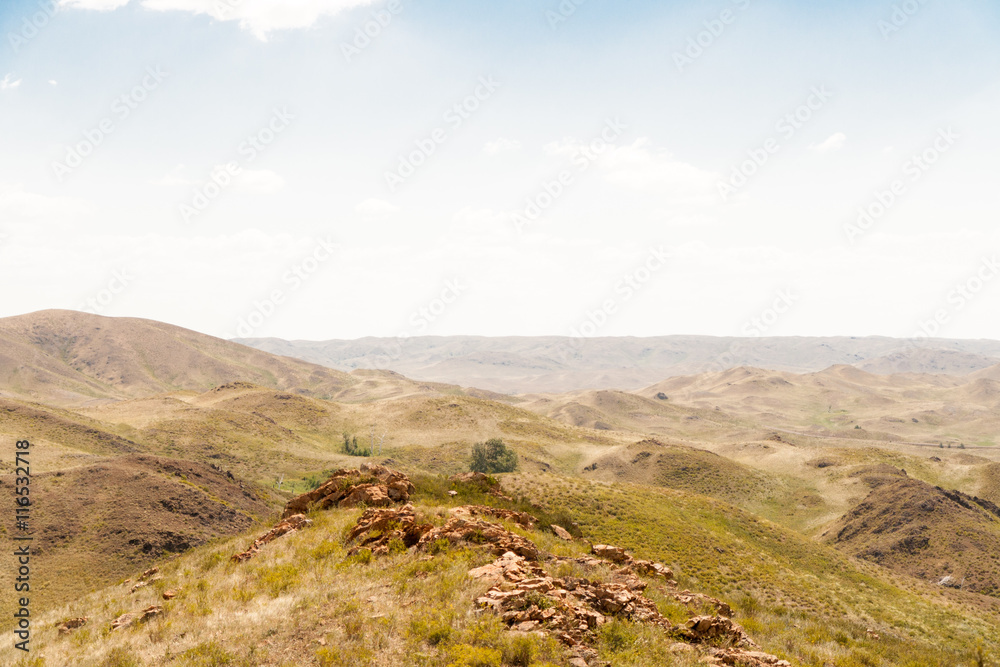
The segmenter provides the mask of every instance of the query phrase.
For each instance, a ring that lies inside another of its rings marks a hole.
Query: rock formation
[[[365,463],[358,469],[341,469],[333,473],[328,480],[316,489],[292,499],[286,504],[283,514],[283,518],[306,512],[313,508],[326,509],[335,506],[342,508],[355,507],[362,504],[368,507],[386,507],[394,503],[405,503],[409,501],[409,496],[415,488],[406,475],[381,465]]]
[[[263,545],[268,543],[282,536],[313,524],[310,520],[305,518],[304,514],[296,514],[284,519],[269,531],[256,539],[250,547],[244,552],[232,556],[231,561],[239,563],[248,560],[255,556]]]

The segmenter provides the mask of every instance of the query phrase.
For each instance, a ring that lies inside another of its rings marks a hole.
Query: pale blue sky
[[[484,3],[339,0],[71,0],[48,15],[45,3],[16,1],[0,8],[0,116],[5,130],[0,158],[0,316],[58,307],[153,318],[222,336],[247,333],[303,339],[408,334],[569,334],[587,320],[602,320],[596,335],[737,334],[787,289],[796,299],[765,334],[911,336],[942,310],[941,336],[997,338],[995,315],[1000,287],[989,266],[1000,246],[997,154],[1000,150],[1000,9],[995,2],[732,2],[583,2],[556,23],[559,1]],[[239,173],[197,214],[184,216],[217,167],[235,162]],[[397,189],[389,188],[386,177],[420,143],[435,148]],[[845,230],[896,181],[899,195],[867,230]],[[628,297],[621,281],[643,269],[653,247],[672,256]],[[345,58],[344,49],[378,12],[392,17],[365,48]],[[432,323],[414,315],[440,297],[450,279],[464,287]],[[719,188],[746,159],[768,156],[724,201]],[[570,183],[535,220],[524,217],[530,200],[543,203],[562,171]],[[69,174],[57,166],[89,136],[104,138]],[[272,141],[250,158],[246,137],[277,129]],[[611,143],[591,161],[580,150],[603,133]],[[678,68],[678,55],[699,38],[705,47]],[[937,161],[923,169],[908,162],[926,150]],[[317,238],[340,244],[336,257],[327,257]],[[468,98],[473,110],[461,117],[447,111]],[[794,132],[781,119],[799,111]]]

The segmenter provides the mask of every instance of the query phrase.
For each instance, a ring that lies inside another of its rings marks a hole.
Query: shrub
[[[531,665],[536,653],[536,648],[533,642],[526,636],[512,638],[503,654],[503,662],[516,667],[528,667]]]
[[[449,665],[449,667],[500,667],[501,663],[501,651],[482,647],[475,647],[467,645],[459,645],[454,647],[452,654],[454,659]]]
[[[142,663],[129,649],[122,647],[114,647],[107,655],[105,659],[101,664],[101,667],[141,667]]]
[[[189,665],[201,667],[219,667],[233,665],[237,665],[237,657],[225,650],[221,645],[214,641],[210,642],[202,643],[183,653],[183,657],[187,659]]]
[[[353,456],[368,456],[369,454],[370,448],[365,446],[363,442],[359,444],[357,436],[352,436],[344,432],[343,437],[343,449],[346,454]]]
[[[409,636],[415,640],[425,642],[431,646],[435,646],[447,642],[451,637],[453,631],[452,624],[454,613],[448,610],[435,610],[424,614],[420,614],[410,620]]]
[[[631,647],[636,639],[636,633],[634,628],[629,624],[618,619],[614,620],[600,627],[599,632],[599,638],[602,646],[612,653],[617,653],[622,652]]]
[[[295,583],[298,577],[298,569],[296,565],[292,564],[282,564],[260,572],[260,581],[270,592],[273,597],[276,597],[289,588]]]
[[[501,439],[494,438],[482,443],[473,444],[470,466],[471,472],[490,473],[499,473],[516,471],[518,467],[518,458],[516,453],[505,445]]]

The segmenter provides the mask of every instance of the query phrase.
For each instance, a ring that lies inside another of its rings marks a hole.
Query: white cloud
[[[463,242],[471,244],[467,252],[474,252],[476,246],[486,243],[495,243],[510,238],[515,228],[512,222],[511,213],[498,211],[490,209],[478,209],[471,207],[464,207],[454,215],[449,238],[453,242]]]
[[[0,81],[0,90],[5,90],[17,88],[21,84],[22,80],[21,79],[13,80],[12,79],[13,74],[9,73]]]
[[[717,179],[717,175],[676,159],[667,151],[652,148],[650,140],[644,136],[628,144],[619,146],[601,141],[589,144],[570,138],[547,144],[542,148],[546,154],[572,160],[577,165],[584,160],[603,172],[607,181],[618,186],[636,190],[649,190],[670,194],[703,195],[713,190]]]
[[[488,155],[495,155],[500,153],[520,150],[521,146],[520,141],[501,138],[486,143],[483,150]]]
[[[606,172],[606,180],[620,186],[638,190],[655,190],[659,192],[694,194],[700,194],[712,191],[717,179],[717,175],[676,159],[666,151],[652,149],[648,138],[640,138],[629,144],[622,146],[613,146],[597,158],[597,165]]]
[[[237,190],[259,194],[275,194],[284,188],[285,184],[285,179],[275,172],[271,170],[264,169],[258,170],[242,169],[240,173],[234,178],[234,185]]]
[[[398,212],[400,208],[388,202],[374,198],[369,198],[355,206],[355,211],[366,218],[375,219],[384,219]]]
[[[48,80],[48,82],[49,84],[54,86],[58,84],[58,82],[54,80]]]
[[[151,184],[164,187],[188,186],[193,185],[200,185],[196,181],[183,177],[182,173],[185,168],[183,164],[178,164],[169,172],[161,178],[151,181]]]
[[[813,144],[809,146],[809,149],[822,153],[840,150],[846,144],[846,134],[839,132],[832,135],[822,142],[818,144]]]
[[[284,178],[275,172],[267,169],[255,170],[242,168],[232,180],[233,191],[268,195],[277,193],[283,189],[286,183]],[[208,181],[204,178],[193,178],[185,174],[186,168],[184,164],[178,164],[161,178],[150,181],[152,185],[163,187],[203,187]],[[224,174],[228,173],[226,165],[215,165],[210,174]]]
[[[204,14],[220,21],[238,21],[240,28],[248,31],[262,41],[266,41],[268,32],[311,27],[321,16],[331,16],[356,7],[371,5],[376,0],[141,0],[140,4],[147,9],[157,11],[186,11],[197,15]],[[129,0],[60,0],[62,6],[103,11],[112,10],[128,4]]]
[[[19,184],[8,184],[0,183],[0,217],[7,219],[34,220],[49,218],[58,218],[62,219],[73,218],[90,211],[90,206],[83,200],[63,196],[51,197],[28,192]]]

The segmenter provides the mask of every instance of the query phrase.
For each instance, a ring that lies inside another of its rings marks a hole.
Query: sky
[[[848,0],[832,3],[815,0],[512,0],[490,3],[426,0],[13,0],[0,4],[0,317],[53,308],[161,320],[220,337],[345,338],[427,335],[657,336],[669,334],[997,338],[1000,284],[1000,5],[992,0]]]

